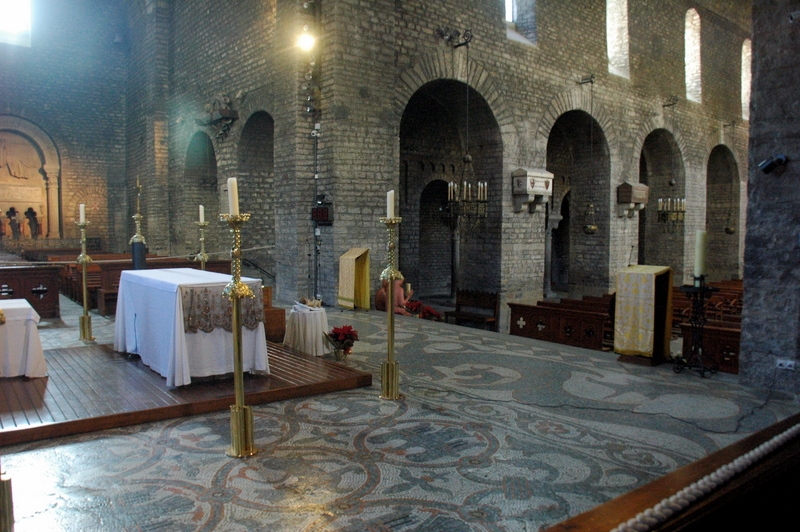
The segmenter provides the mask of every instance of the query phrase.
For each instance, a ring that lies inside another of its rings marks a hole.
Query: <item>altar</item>
[[[230,300],[221,293],[231,279],[230,275],[186,268],[175,269],[126,270],[121,273],[116,315],[114,350],[139,355],[143,363],[166,378],[168,387],[191,384],[191,378],[232,373],[234,368]],[[269,373],[260,280],[251,278],[241,278],[253,291],[255,298],[242,298],[242,370]]]
[[[17,376],[38,377],[47,377],[47,367],[37,327],[41,317],[25,299],[0,299],[0,308],[6,323],[0,324],[0,377],[13,377]]]

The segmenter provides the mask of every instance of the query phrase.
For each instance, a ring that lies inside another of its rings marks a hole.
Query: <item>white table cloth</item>
[[[232,373],[234,368],[232,333],[218,327],[209,332],[185,332],[182,298],[182,291],[207,288],[222,291],[231,279],[231,275],[186,268],[175,269],[125,270],[121,274],[116,314],[114,347],[116,351],[138,354],[142,362],[166,378],[168,386],[190,385],[191,378]],[[242,358],[243,370],[269,372],[265,332],[262,320],[253,331],[242,326]],[[253,278],[241,278],[254,292],[261,290],[261,281]]]
[[[295,305],[290,312],[287,320],[284,345],[302,352],[316,356],[321,356],[331,351],[325,340],[323,333],[329,332],[327,314],[323,308],[310,308],[303,305]]]
[[[28,377],[47,377],[47,367],[37,326],[40,320],[40,316],[25,299],[0,300],[0,308],[6,317],[6,323],[0,326],[0,377],[12,377],[24,375]]]

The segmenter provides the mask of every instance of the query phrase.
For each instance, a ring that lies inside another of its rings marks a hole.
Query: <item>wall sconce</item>
[[[778,169],[782,169],[788,162],[788,158],[784,154],[780,154],[768,158],[762,161],[757,165],[760,170],[765,174],[769,174]]]
[[[632,184],[625,182],[617,187],[617,204],[618,216],[632,218],[636,211],[644,209],[649,200],[649,186],[639,183]]]
[[[530,169],[520,168],[512,172],[512,189],[514,204],[514,212],[522,212],[524,204],[527,204],[529,213],[540,212],[544,211],[544,206],[552,195],[553,189],[553,181],[554,175],[550,172],[544,169]]]
[[[584,218],[586,223],[583,227],[583,232],[588,235],[593,235],[598,231],[598,227],[595,221],[595,209],[593,204],[589,203],[586,207],[585,218]]]

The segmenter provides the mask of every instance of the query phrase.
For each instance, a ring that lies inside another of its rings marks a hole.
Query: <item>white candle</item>
[[[79,219],[80,223],[85,223],[85,204],[80,204],[79,207]]]
[[[235,216],[239,216],[239,206],[238,189],[237,178],[228,178],[227,182],[228,190],[229,214]]]
[[[387,199],[386,197],[387,205],[387,218],[392,219],[396,216],[393,215],[395,214],[394,210],[395,204],[395,190],[391,190],[387,192]]]
[[[204,212],[204,207],[203,205],[199,205],[199,222],[203,223],[205,221]]]
[[[694,271],[694,277],[699,277],[705,274],[706,251],[707,237],[707,232],[704,230],[696,230],[695,254]]]

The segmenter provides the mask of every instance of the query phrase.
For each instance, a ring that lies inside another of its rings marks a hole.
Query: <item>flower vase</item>
[[[335,348],[334,351],[334,356],[336,361],[346,361],[349,350],[347,350],[343,348]]]

